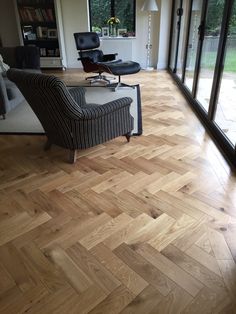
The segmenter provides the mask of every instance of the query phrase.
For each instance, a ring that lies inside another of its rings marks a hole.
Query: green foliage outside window
[[[90,0],[90,19],[91,27],[92,31],[96,31],[96,32],[100,33],[102,27],[108,27],[108,21],[111,17],[115,17],[119,19],[121,23],[118,23],[119,28],[123,29],[127,29],[127,32],[134,36],[135,34],[135,0]]]
[[[219,35],[220,31],[220,27],[222,19],[222,14],[224,9],[225,1],[226,0],[209,0],[208,8],[208,12],[209,12],[207,21],[206,30],[206,35],[210,35],[215,36]],[[236,34],[236,5],[234,4],[230,21],[229,35],[234,34]]]

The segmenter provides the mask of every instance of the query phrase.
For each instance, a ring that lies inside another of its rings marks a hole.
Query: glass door
[[[234,1],[231,17],[229,24],[229,29],[226,44],[225,56],[224,61],[224,67],[222,75],[221,84],[219,90],[219,96],[217,102],[217,108],[215,117],[215,121],[218,126],[227,137],[234,146],[236,143],[236,1]]]
[[[198,41],[199,37],[198,33],[199,31],[199,27],[201,23],[202,9],[202,4],[203,0],[194,0],[192,4],[190,20],[189,33],[188,43],[187,50],[187,56],[184,83],[192,93],[194,75],[194,71],[196,66],[196,61],[198,45]]]
[[[203,107],[208,112],[212,87],[217,56],[223,16],[225,1],[209,0],[207,6],[206,16],[200,27],[199,34],[199,39],[203,40],[201,52],[200,57],[200,66],[197,85],[196,92],[196,98]]]
[[[173,0],[172,29],[172,51],[170,53],[169,71],[180,88],[186,96],[190,104],[199,117],[202,122],[207,126],[209,131],[214,137],[229,161],[236,166],[236,0]]]
[[[182,80],[184,62],[185,58],[185,50],[186,42],[188,31],[188,17],[189,7],[191,3],[191,1],[187,0],[183,0],[181,9],[180,14],[181,14],[180,29],[179,35],[178,50],[177,60],[176,69],[176,73]]]
[[[176,72],[176,58],[178,51],[177,52],[179,38],[180,22],[180,18],[179,13],[181,9],[182,0],[176,0],[174,4],[174,9],[173,14],[174,12],[173,19],[173,29],[171,46],[170,59],[170,67],[173,72]]]

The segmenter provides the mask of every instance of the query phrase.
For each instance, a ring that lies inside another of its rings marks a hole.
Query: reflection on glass
[[[216,61],[219,42],[220,33],[224,7],[224,1],[213,0],[209,0],[208,5],[207,15],[206,22],[205,37],[203,43],[203,47],[202,51],[200,71],[199,78],[197,94],[197,98],[204,108],[208,111],[209,104],[212,86],[215,65]]]
[[[177,11],[179,7],[179,1],[175,1],[174,15],[173,26],[173,30],[172,43],[171,52],[170,67],[173,71],[175,67],[175,61],[177,45],[178,26],[178,20]]]
[[[201,20],[202,0],[194,0],[193,3],[192,7],[192,11],[190,25],[189,41],[188,44],[187,59],[185,77],[185,83],[191,92],[192,91],[193,83],[194,71],[195,67],[197,50],[198,44],[198,28],[201,22]]]
[[[178,51],[177,68],[177,75],[181,78],[182,78],[183,64],[184,60],[185,48],[186,37],[188,25],[188,14],[190,2],[189,0],[184,0],[182,5],[183,13],[181,20],[181,24],[180,35]]]
[[[232,12],[230,23],[229,35],[228,35],[226,52],[224,68],[221,84],[218,102],[216,114],[215,121],[227,136],[231,142],[235,145],[236,143],[236,2],[234,2],[234,6]]]

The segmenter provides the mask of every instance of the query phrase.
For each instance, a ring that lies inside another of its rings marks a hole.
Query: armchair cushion
[[[107,103],[103,105],[96,105],[96,107],[86,109],[82,109],[83,117],[85,119],[95,119],[114,112],[119,110],[125,107],[128,107],[129,109],[131,102],[132,104],[132,99],[129,97],[124,97]]]
[[[4,73],[5,72],[10,68],[8,64],[7,66],[6,62],[5,64],[3,58],[0,54],[0,73]]]
[[[39,49],[34,46],[20,46],[16,47],[0,47],[0,54],[2,55],[4,62],[8,64],[12,68],[21,68],[27,70],[27,71],[40,72],[40,60]],[[13,82],[9,81],[6,76],[6,72],[2,72],[4,73],[0,73],[0,115],[4,115],[23,101],[24,97],[20,91]]]

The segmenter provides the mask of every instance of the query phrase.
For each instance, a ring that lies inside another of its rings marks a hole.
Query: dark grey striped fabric
[[[18,87],[40,121],[50,142],[59,146],[72,150],[88,148],[103,143],[116,137],[124,135],[132,131],[133,127],[133,119],[130,113],[130,106],[132,99],[128,97],[124,97],[102,105],[86,105],[85,98],[85,89],[82,87],[78,87],[68,90],[64,83],[56,77],[43,74],[36,74],[14,69],[10,69],[7,73],[8,78],[14,82]]]

